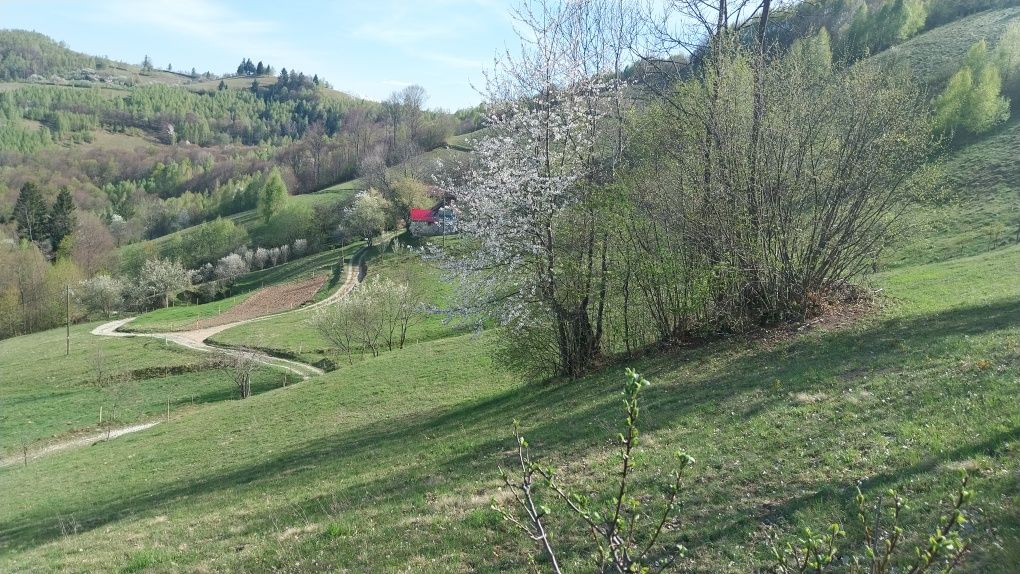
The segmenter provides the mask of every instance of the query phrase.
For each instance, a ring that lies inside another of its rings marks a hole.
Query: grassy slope
[[[880,63],[906,63],[919,80],[938,87],[959,69],[963,57],[973,44],[983,39],[993,46],[1010,22],[1020,18],[1020,6],[998,10],[982,12],[946,25],[931,30],[875,56]]]
[[[72,433],[92,429],[97,425],[100,406],[104,407],[104,419],[125,425],[165,413],[166,399],[170,399],[173,412],[194,404],[223,400],[233,397],[233,383],[225,372],[210,369],[173,374],[176,367],[204,365],[209,357],[202,353],[191,351],[153,339],[100,338],[89,334],[95,323],[75,326],[71,328],[71,355],[64,357],[65,333],[60,329],[0,341],[0,364],[4,367],[0,380],[0,456],[7,456],[24,442],[48,441]],[[253,386],[256,393],[279,385],[282,376],[278,371],[266,369],[258,374]],[[146,373],[142,370],[159,367],[171,369],[169,373]],[[100,371],[107,382],[102,387],[95,384]]]
[[[948,152],[944,166],[946,181],[943,189],[908,213],[905,222],[908,226],[898,243],[886,252],[883,263],[886,268],[945,260],[951,258],[977,254],[1009,244],[1020,226],[1020,117],[1014,111],[1014,118],[991,133],[977,138],[960,138]],[[937,89],[958,69],[972,44],[986,38],[992,46],[1010,23],[1020,21],[1020,6],[980,13],[934,29],[875,56],[880,63],[899,62],[909,66],[918,80]]]
[[[584,483],[603,476],[597,464],[608,459],[613,429],[618,427],[619,367],[584,381],[549,385],[526,384],[490,363],[487,337],[466,336],[422,344],[244,401],[210,405],[180,421],[106,444],[50,457],[27,467],[0,472],[0,488],[14,501],[0,510],[0,569],[114,570],[137,560],[153,564],[153,571],[319,571],[328,566],[355,571],[530,571],[518,554],[531,549],[515,535],[507,535],[487,508],[498,481],[496,465],[507,455],[509,420],[519,416],[542,458],[567,469]],[[700,461],[687,495],[685,541],[711,573],[747,571],[746,550],[752,548],[760,521],[822,525],[832,520],[852,521],[852,489],[859,479],[873,496],[890,487],[904,488],[917,503],[933,504],[950,488],[959,466],[975,473],[975,528],[980,537],[968,570],[1006,573],[1020,560],[1020,524],[1015,513],[1020,497],[1013,473],[1019,461],[1020,416],[1015,407],[1020,366],[1020,285],[1005,270],[1020,271],[1020,247],[971,258],[889,272],[875,278],[893,303],[876,317],[844,330],[814,332],[754,347],[735,341],[640,361],[636,365],[655,382],[645,399],[645,473],[658,474],[676,448],[686,448]],[[567,563],[579,559],[565,546]]]
[[[0,506],[0,571],[104,571],[150,567],[151,571],[412,571],[417,572],[532,571],[521,557],[531,546],[503,529],[487,507],[498,483],[496,466],[509,451],[509,420],[520,417],[538,453],[584,483],[603,477],[597,465],[609,458],[612,434],[618,425],[620,366],[584,381],[551,385],[528,384],[490,362],[489,337],[465,336],[426,342],[246,401],[207,405],[172,423],[102,445],[52,456],[24,468],[0,470],[0,489],[14,502]],[[642,360],[635,365],[655,382],[644,402],[645,472],[660,473],[674,448],[687,448],[699,461],[687,498],[685,540],[708,572],[748,571],[747,550],[759,551],[760,523],[822,526],[835,519],[853,527],[852,490],[858,479],[872,497],[891,487],[904,488],[919,507],[934,505],[952,486],[957,468],[969,468],[978,494],[972,515],[978,545],[965,570],[1006,574],[1020,564],[1020,491],[1015,474],[1020,461],[1020,414],[1015,406],[1020,376],[1020,249],[984,239],[987,229],[1008,224],[1016,150],[1016,124],[952,156],[952,202],[926,206],[910,215],[915,223],[934,217],[936,224],[919,228],[887,258],[890,269],[869,280],[885,290],[884,310],[858,324],[835,331],[816,331],[762,344],[737,340]],[[579,556],[567,539],[563,557],[573,567]]]
[[[887,250],[884,265],[891,267],[945,260],[950,258],[971,255],[1007,245],[1015,240],[1020,221],[1020,116],[981,139],[950,153],[945,165],[946,184],[935,198],[911,209],[905,220],[909,226],[900,242]]]
[[[468,153],[465,141],[473,134],[467,134],[449,139],[448,147],[442,147],[424,153],[411,159],[404,163],[387,168],[387,177],[392,180],[419,173],[419,167],[434,164],[438,161],[449,162],[460,160]],[[361,191],[366,189],[366,183],[359,178],[327,187],[319,193]]]
[[[309,363],[318,363],[327,359],[334,359],[328,350],[331,345],[308,323],[312,312],[299,312],[276,318],[240,326],[220,333],[211,338],[214,342],[225,345],[257,347],[279,355],[294,357]],[[429,304],[443,308],[452,289],[443,283],[437,271],[418,263],[418,256],[413,254],[394,254],[390,252],[377,259],[370,260],[368,278],[375,274],[397,281],[405,281],[408,273],[412,281],[428,295]],[[409,327],[406,343],[410,345],[463,333],[466,328],[445,323],[443,318],[437,315]]]

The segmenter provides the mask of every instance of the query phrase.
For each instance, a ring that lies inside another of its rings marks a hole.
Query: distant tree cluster
[[[263,64],[261,60],[255,65],[250,58],[248,58],[241,61],[236,72],[238,76],[256,76],[273,75],[275,71],[272,66]]]
[[[1020,25],[1014,23],[1005,32],[994,49],[989,49],[987,42],[982,40],[974,44],[968,52],[960,69],[950,79],[943,92],[934,99],[936,125],[947,134],[960,133],[981,134],[1010,117],[1010,99],[1006,96],[1018,97],[1020,85]]]
[[[65,186],[60,189],[55,202],[49,207],[45,204],[37,184],[27,181],[22,187],[13,211],[18,233],[30,242],[47,242],[53,250],[57,250],[65,239],[71,235],[76,225],[76,213],[69,189]]]
[[[353,364],[355,354],[369,353],[377,357],[382,351],[403,348],[407,338],[408,329],[426,315],[426,295],[411,278],[407,277],[398,282],[377,275],[358,286],[352,293],[333,304],[319,309],[310,320],[313,326],[332,344],[334,349],[346,356],[348,362]]]

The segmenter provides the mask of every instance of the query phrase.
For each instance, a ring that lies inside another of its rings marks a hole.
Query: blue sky
[[[304,0],[253,1],[227,0],[174,0],[164,1],[120,0],[0,0],[0,26],[38,31],[66,43],[72,49],[137,64],[148,54],[158,68],[172,63],[174,69],[222,72],[234,71],[243,57],[322,76],[337,89],[378,100],[413,82],[425,87],[430,96],[428,106],[452,110],[477,104],[482,99],[470,85],[482,85],[482,73],[498,51],[517,44],[509,14],[510,0],[382,0],[315,2]]]

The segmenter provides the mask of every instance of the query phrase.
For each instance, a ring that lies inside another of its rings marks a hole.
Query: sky
[[[483,87],[483,71],[491,66],[495,53],[518,45],[509,14],[511,0],[344,0],[338,1],[278,0],[273,2],[230,0],[0,0],[0,27],[39,31],[77,51],[139,65],[147,54],[156,67],[190,71],[194,67],[198,72],[233,73],[243,57],[272,64],[278,72],[282,67],[320,76],[342,91],[379,101],[411,83],[423,86],[429,94],[428,106],[451,111],[478,104],[482,99],[475,87]]]

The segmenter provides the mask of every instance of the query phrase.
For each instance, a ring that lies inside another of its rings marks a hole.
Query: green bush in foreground
[[[545,487],[578,518],[593,544],[592,556],[600,573],[654,573],[683,570],[691,564],[682,545],[667,545],[660,540],[682,517],[677,514],[685,472],[696,461],[681,450],[676,453],[676,466],[670,473],[670,480],[660,510],[645,509],[646,502],[652,497],[644,493],[633,494],[634,455],[638,443],[639,391],[651,383],[629,368],[625,390],[625,431],[618,435],[620,448],[618,480],[612,486],[613,495],[607,508],[599,508],[589,497],[568,491],[559,480],[556,471],[532,461],[527,440],[521,435],[518,421],[514,421],[514,435],[518,445],[515,463],[520,469],[519,476],[501,467],[502,478],[516,508],[508,508],[493,502],[492,508],[506,521],[538,543],[551,571],[558,574],[563,572],[550,536],[547,518],[553,512],[542,501],[540,491]],[[863,539],[862,548],[843,548],[838,541],[847,535],[838,523],[818,534],[809,528],[792,541],[783,542],[781,536],[772,536],[768,545],[773,563],[762,570],[773,574],[839,573],[872,574],[952,572],[962,560],[971,546],[961,535],[961,528],[966,522],[964,508],[972,494],[965,474],[948,515],[942,516],[924,545],[914,547],[912,559],[900,556],[908,536],[901,524],[902,512],[908,509],[906,501],[891,490],[871,508],[859,487],[856,500]]]

